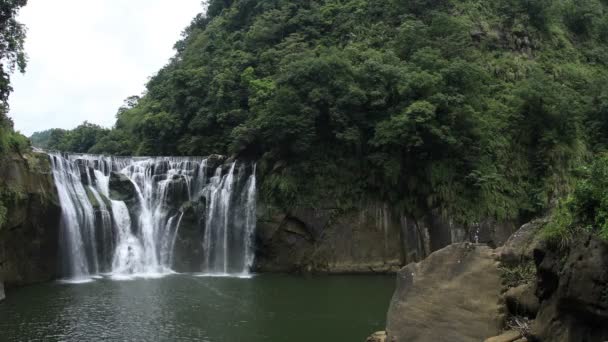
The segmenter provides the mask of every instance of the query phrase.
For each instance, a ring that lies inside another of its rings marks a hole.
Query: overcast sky
[[[180,33],[202,9],[201,0],[29,0],[27,6],[22,9],[19,18],[29,28],[26,46],[29,62],[25,75],[15,74],[12,79],[14,91],[10,99],[11,110],[9,115],[14,119],[16,129],[27,135],[50,128],[73,128],[85,120],[108,127],[113,125],[117,110],[128,96],[141,94],[149,77],[155,74],[174,54],[173,45],[180,37]]]

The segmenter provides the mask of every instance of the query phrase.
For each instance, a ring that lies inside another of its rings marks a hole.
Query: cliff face
[[[57,277],[57,265],[59,250],[59,232],[61,211],[48,156],[40,154],[29,153],[22,156],[18,155],[10,155],[0,159],[0,188],[7,211],[6,223],[0,227],[0,281],[4,281],[6,287],[12,287],[51,280]]]
[[[531,333],[532,340],[539,341],[573,342],[579,341],[602,342],[608,340],[608,243],[594,236],[580,237],[566,252],[560,251],[543,243],[534,250],[534,258],[538,274],[536,289],[536,294],[540,302],[540,306],[537,317],[532,326]]]
[[[491,245],[502,245],[516,229],[515,223],[510,222],[500,223],[486,221],[474,226],[466,227],[454,224],[447,218],[433,212],[421,219],[415,220],[383,202],[369,201],[350,211],[343,211],[332,208],[296,208],[287,212],[274,209],[262,203],[258,205],[258,222],[256,238],[256,270],[260,272],[309,272],[332,273],[393,273],[408,263],[420,261],[435,251],[454,243],[469,241],[487,243]]]

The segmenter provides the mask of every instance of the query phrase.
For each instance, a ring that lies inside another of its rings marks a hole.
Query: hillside
[[[441,211],[460,223],[473,223],[489,217],[499,220],[524,219],[543,212],[558,197],[570,190],[572,169],[608,147],[608,2],[604,0],[573,1],[482,0],[337,0],[299,1],[211,0],[206,15],[197,15],[176,46],[177,55],[149,81],[144,97],[131,97],[119,111],[113,131],[95,130],[95,145],[76,152],[147,155],[191,155],[228,154],[258,161],[263,201],[285,208],[329,202],[340,208],[350,208],[363,197],[372,197],[402,208],[409,216],[420,217],[431,211]]]

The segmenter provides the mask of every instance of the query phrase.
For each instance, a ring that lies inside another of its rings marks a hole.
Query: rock
[[[348,211],[339,210],[329,201],[319,203],[317,207],[294,207],[288,210],[280,210],[258,202],[258,222],[256,234],[256,259],[255,270],[261,272],[298,272],[302,271],[318,273],[395,273],[404,265],[422,260],[434,251],[441,249],[451,244],[469,241],[479,241],[493,245],[502,245],[515,230],[516,225],[511,222],[496,222],[492,220],[482,220],[480,224],[466,227],[455,223],[437,211],[433,211],[421,218],[416,219],[403,213],[401,209],[393,207],[380,201],[367,199]]]
[[[0,190],[9,191],[14,194],[14,200],[6,203],[8,216],[5,224],[0,227],[0,278],[7,288],[49,281],[58,277],[59,239],[61,209],[52,173],[50,160],[48,155],[29,152],[22,155],[8,155],[0,156]]]
[[[492,337],[485,340],[485,342],[514,342],[521,339],[522,337],[521,333],[517,331],[512,330],[504,333],[499,336]]]
[[[180,210],[183,214],[175,241],[172,269],[178,272],[200,272],[201,268],[201,260],[204,260],[205,253],[201,241],[204,241],[204,222],[205,204],[200,202],[188,202],[183,204]]]
[[[289,272],[294,273],[303,272],[326,273],[393,273],[408,262],[419,260],[426,255],[424,238],[412,221],[406,219],[396,211],[379,202],[371,202],[351,211],[341,212],[334,208],[294,208],[287,213],[259,202],[258,209],[258,225],[256,233],[256,261],[255,270],[259,272]]]
[[[529,261],[533,259],[533,252],[535,247],[538,242],[538,237],[537,233],[546,223],[548,219],[538,219],[524,225],[516,232],[511,236],[500,250],[500,259],[503,264],[512,265],[516,265],[526,261]]]
[[[536,317],[540,304],[538,299],[535,294],[536,287],[535,284],[527,284],[512,288],[510,288],[504,295],[505,302],[509,311],[512,315],[521,316],[532,318]]]
[[[5,298],[4,286],[3,282],[0,281],[0,302],[2,302],[6,297]]]
[[[221,166],[225,162],[227,158],[224,156],[219,155],[215,154],[216,155],[211,155],[207,157],[207,169],[211,170],[211,175],[214,173],[217,168]]]
[[[373,334],[365,340],[367,341],[365,342],[386,342],[387,340],[387,336],[386,331],[381,331]]]
[[[168,181],[166,185],[166,203],[170,208],[176,209],[189,200],[189,185],[186,180],[183,176],[178,176]]]
[[[110,193],[110,197],[112,200],[129,202],[135,200],[137,197],[137,191],[134,184],[132,182],[127,176],[121,173],[116,172],[112,172],[110,176],[109,185]]]
[[[489,336],[494,336],[500,333],[502,327],[503,319],[499,301],[501,285],[501,278],[494,252],[489,246],[464,243],[449,246],[432,254],[425,260],[417,264],[410,264],[398,272],[397,288],[391,301],[387,319],[388,341],[405,342],[447,341],[472,342],[482,341]]]
[[[566,254],[547,244],[540,245],[534,252],[538,273],[537,294],[541,301],[540,309],[531,329],[532,340],[562,342],[576,342],[580,341],[601,342],[608,340],[608,243],[594,236],[590,236],[573,242]]]

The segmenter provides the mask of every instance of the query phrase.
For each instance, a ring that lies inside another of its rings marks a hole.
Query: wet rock
[[[579,240],[570,246],[568,254],[547,244],[540,245],[534,252],[538,272],[537,295],[542,302],[531,332],[533,340],[563,342],[587,341],[592,342],[602,342],[608,340],[608,243],[594,236],[590,236]]]
[[[511,330],[504,333],[498,336],[492,337],[485,340],[485,342],[514,342],[519,340],[523,337],[519,331],[515,331]]]
[[[535,284],[527,284],[509,289],[504,296],[505,302],[509,311],[512,315],[521,316],[532,318],[536,317],[540,304],[538,299],[535,294],[536,287]]]
[[[442,341],[477,342],[500,333],[504,316],[499,301],[501,286],[501,278],[494,251],[487,246],[463,243],[449,246],[432,254],[422,262],[409,264],[398,273],[397,288],[391,301],[387,321],[388,341],[424,342],[429,341]]]
[[[178,176],[176,175],[173,179],[169,180],[166,185],[166,199],[165,203],[171,208],[177,209],[184,203],[188,201],[189,197],[189,191],[188,184],[186,180],[183,176]]]
[[[110,193],[110,197],[112,200],[129,202],[135,200],[137,197],[137,191],[134,184],[132,182],[127,176],[121,173],[116,172],[112,172],[110,176],[109,185]]]
[[[59,236],[61,209],[51,169],[49,155],[34,153],[26,153],[21,156],[8,154],[0,157],[0,189],[10,190],[14,196],[14,200],[6,203],[7,207],[7,220],[0,228],[0,278],[8,288],[48,281],[57,278],[59,251]]]
[[[386,331],[381,331],[373,334],[365,340],[367,341],[365,342],[386,342],[387,340],[387,336]]]
[[[200,272],[201,268],[201,260],[204,260],[205,253],[202,242],[204,239],[204,219],[205,207],[204,203],[196,202],[187,202],[179,209],[183,214],[177,234],[175,242],[172,268],[178,272]]]

